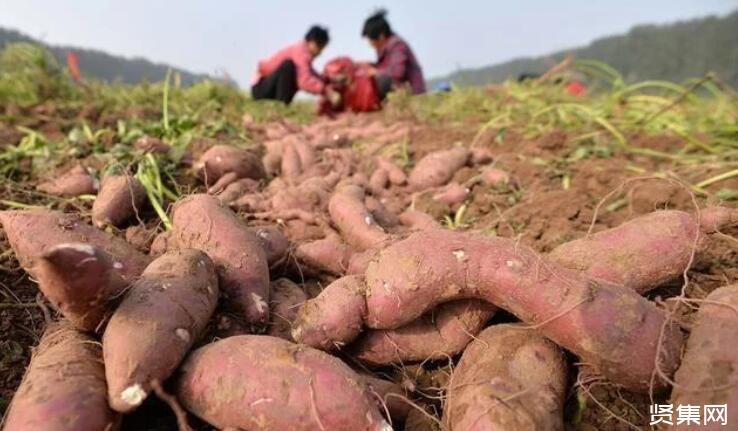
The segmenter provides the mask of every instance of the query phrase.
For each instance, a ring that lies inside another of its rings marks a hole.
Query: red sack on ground
[[[369,75],[370,65],[365,63],[356,63],[347,57],[337,57],[326,64],[324,68],[324,75],[333,89],[341,94],[341,105],[333,108],[328,101],[322,98],[319,107],[320,114],[329,114],[347,111],[358,112],[367,112],[379,110],[381,106],[374,79]]]

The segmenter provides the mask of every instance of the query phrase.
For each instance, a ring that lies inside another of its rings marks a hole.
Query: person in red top
[[[335,94],[327,86],[322,76],[315,72],[312,66],[313,59],[318,56],[329,42],[329,35],[327,30],[319,26],[312,26],[303,39],[278,51],[267,59],[261,60],[258,64],[251,91],[254,99],[268,99],[281,101],[289,105],[299,89],[314,94],[321,94],[328,93],[329,99],[335,98]]]
[[[391,90],[406,87],[414,94],[424,93],[426,89],[422,70],[414,54],[408,44],[393,32],[385,17],[387,12],[383,10],[379,10],[365,21],[362,31],[362,36],[367,38],[369,42],[377,52],[378,58],[374,68],[375,79],[380,98],[384,99]]]

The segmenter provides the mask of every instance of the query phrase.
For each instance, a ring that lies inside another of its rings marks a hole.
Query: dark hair
[[[305,36],[305,41],[313,41],[322,48],[326,46],[329,41],[329,34],[327,29],[317,25],[313,25],[308,31]]]
[[[368,18],[365,20],[362,31],[362,35],[372,40],[376,40],[382,36],[388,37],[394,35],[389,24],[385,18],[387,11],[381,8]]]

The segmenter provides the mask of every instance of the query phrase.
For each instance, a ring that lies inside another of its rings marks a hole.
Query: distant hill
[[[63,65],[68,51],[73,50],[77,56],[80,69],[83,75],[92,77],[105,81],[118,81],[126,83],[135,83],[143,80],[156,81],[163,80],[170,66],[152,62],[142,58],[128,58],[112,55],[102,51],[74,47],[47,45],[17,31],[0,27],[0,50],[9,43],[18,42],[32,42],[41,44],[51,51]],[[172,67],[172,71],[180,73],[182,84],[186,85],[208,77],[207,75],[193,73],[180,69]]]
[[[463,69],[436,80],[445,79],[460,85],[481,85],[503,81],[508,78],[514,78],[523,73],[541,73],[570,53],[575,57],[599,60],[609,64],[622,73],[626,80],[666,79],[679,82],[687,78],[701,76],[710,71],[715,71],[724,82],[738,88],[738,11],[722,17],[713,16],[665,25],[643,25],[632,28],[627,34],[602,38],[594,41],[587,46],[559,51],[546,56],[515,59],[504,63],[473,69]]]

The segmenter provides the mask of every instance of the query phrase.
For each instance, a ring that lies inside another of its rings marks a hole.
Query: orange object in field
[[[70,75],[72,79],[76,82],[80,82],[82,78],[78,63],[78,59],[76,55],[73,51],[68,51],[66,58],[67,67]]]

